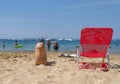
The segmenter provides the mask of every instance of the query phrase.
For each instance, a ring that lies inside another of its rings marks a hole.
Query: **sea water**
[[[68,51],[72,52],[70,51],[74,52],[76,50],[76,46],[79,46],[80,44],[80,43],[79,39],[67,40],[61,40],[55,39],[51,39],[51,45],[50,50],[51,52],[54,51],[53,46],[53,42],[56,41],[59,43],[59,47],[60,46],[58,51],[62,52],[63,51]],[[35,39],[23,39],[21,40],[17,39],[18,43],[19,44],[24,46],[22,48],[18,48],[17,51],[34,51],[35,49],[36,44],[39,42],[39,41]],[[0,51],[16,51],[16,49],[14,47],[14,41],[16,40],[8,39],[0,39]],[[118,40],[112,40],[111,42],[110,49],[110,53],[120,53],[120,40],[116,39]],[[5,41],[5,45],[6,45],[5,49],[2,48],[2,41]],[[47,47],[45,43],[46,49],[47,51]],[[46,39],[45,42],[46,44]]]

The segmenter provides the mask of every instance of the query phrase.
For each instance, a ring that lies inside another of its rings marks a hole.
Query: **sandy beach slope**
[[[82,70],[77,67],[76,60],[75,58],[71,58],[59,57],[58,56],[63,53],[72,54],[72,52],[48,52],[47,55],[48,65],[34,65],[34,52],[0,52],[0,84],[120,84],[120,54],[111,54],[110,61],[111,59],[111,67],[109,71],[105,72],[101,71],[99,67],[96,68],[96,70],[91,69],[83,70],[82,68]],[[86,59],[82,58],[81,61],[98,62],[102,61],[100,60],[102,59]]]

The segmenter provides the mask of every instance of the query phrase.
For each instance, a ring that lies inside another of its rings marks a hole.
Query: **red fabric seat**
[[[105,57],[105,53],[87,53],[83,52],[85,53],[80,53],[80,55],[85,57],[92,58],[100,58]]]

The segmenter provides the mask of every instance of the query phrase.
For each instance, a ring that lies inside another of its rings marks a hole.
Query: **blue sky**
[[[116,39],[116,38],[119,39],[120,37],[120,0],[0,0],[0,39],[7,38],[36,38],[44,36],[44,37],[53,38],[69,38],[67,37],[79,38],[80,34],[80,30],[85,27],[111,27],[114,29],[114,33],[113,38]]]

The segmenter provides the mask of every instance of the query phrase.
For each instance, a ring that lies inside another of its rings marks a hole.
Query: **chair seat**
[[[92,53],[87,52],[83,52],[79,54],[81,55],[80,56],[91,58],[103,58],[107,55],[104,53],[94,53],[90,52]]]

